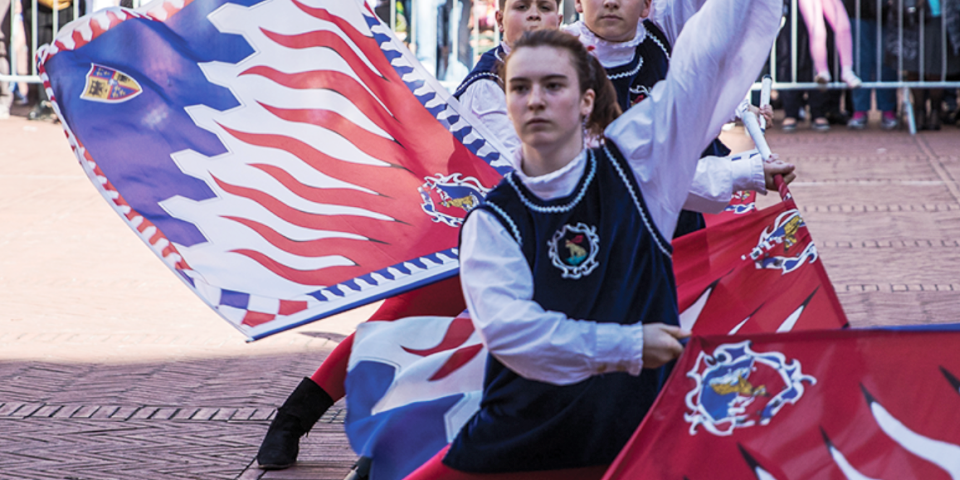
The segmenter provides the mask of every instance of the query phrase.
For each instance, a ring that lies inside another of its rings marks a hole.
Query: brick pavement
[[[265,473],[251,466],[257,446],[275,407],[369,311],[369,307],[251,344],[203,305],[132,235],[90,185],[73,158],[58,126],[15,118],[0,123],[0,329],[0,480],[15,479],[342,479],[354,459],[342,433],[343,405],[338,403],[304,442],[301,465],[291,470]],[[853,133],[842,128],[823,134],[802,129],[793,135],[770,131],[769,144],[784,158],[798,165],[800,178],[792,188],[853,326],[955,322],[960,288],[960,184],[960,131],[951,127],[911,137],[903,132],[882,132],[874,129]],[[740,129],[723,134],[736,150],[750,145]]]

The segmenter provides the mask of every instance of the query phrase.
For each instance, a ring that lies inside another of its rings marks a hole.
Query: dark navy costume
[[[571,195],[545,202],[534,195],[511,172],[477,208],[492,213],[517,240],[535,279],[533,299],[545,309],[564,313],[570,318],[625,324],[661,322],[676,325],[679,319],[669,240],[663,239],[651,221],[632,171],[613,144],[589,150],[584,174]],[[513,472],[575,468],[610,464],[632,435],[657,396],[660,369],[644,369],[639,377],[613,371],[564,387],[522,378],[491,355],[487,360],[482,405],[453,442],[443,462],[456,470],[480,473]]]
[[[489,50],[482,55],[473,69],[458,87],[453,96],[459,100],[468,87],[477,81],[486,79],[496,81],[502,89],[504,85],[502,78],[499,75],[499,70],[505,55],[502,46],[498,45],[496,48]]]
[[[608,77],[615,86],[619,105],[623,111],[648,97],[654,85],[665,78],[669,67],[670,52],[672,48],[664,33],[652,21],[644,20],[643,24],[647,32],[646,38],[637,46],[634,57],[629,63],[606,70]],[[704,216],[697,212],[682,210],[674,234],[674,238],[705,228]],[[731,151],[719,139],[715,139],[700,156],[728,156]]]
[[[641,43],[637,45],[633,59],[626,64],[606,69],[607,76],[614,85],[621,110],[626,111],[631,106],[648,97],[654,85],[665,78],[669,67],[669,59],[671,47],[663,32],[651,21],[645,19],[643,23],[648,35]]]

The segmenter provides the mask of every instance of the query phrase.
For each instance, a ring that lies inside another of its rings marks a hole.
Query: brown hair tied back
[[[605,71],[600,63],[593,55],[589,54],[577,37],[558,30],[539,30],[525,33],[513,46],[511,53],[500,67],[500,77],[506,79],[506,66],[514,53],[522,48],[551,47],[565,50],[569,52],[572,59],[573,66],[577,74],[581,94],[591,88],[595,93],[594,107],[585,124],[586,129],[590,135],[596,138],[601,138],[605,128],[622,113],[617,101],[616,92]]]

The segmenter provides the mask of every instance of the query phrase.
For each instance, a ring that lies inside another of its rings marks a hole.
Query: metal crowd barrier
[[[8,43],[6,47],[9,64],[9,74],[0,74],[0,82],[11,82],[42,83],[37,73],[36,58],[29,59],[28,63],[27,72],[20,72],[18,68],[20,53],[17,48],[20,33],[16,27],[21,15],[17,8],[20,4],[20,0],[10,0],[7,21],[10,22]],[[38,0],[30,0],[31,6],[31,12],[30,19],[23,18],[23,22],[30,21],[31,25],[28,51],[36,52],[38,48],[38,30],[37,26]],[[52,0],[53,26],[54,37],[60,28],[59,21],[60,4],[67,3],[61,0]],[[79,1],[73,0],[72,5],[65,8],[72,8],[73,18],[79,18],[81,15]]]
[[[73,20],[79,18],[87,13],[80,8],[80,0],[49,0],[49,2],[38,2],[38,0],[29,0],[30,8],[29,18],[21,17],[24,12],[20,11],[21,0],[10,0],[7,16],[9,31],[6,60],[0,60],[9,62],[9,74],[0,74],[0,82],[9,82],[42,83],[37,71],[36,58],[28,58],[26,71],[20,71],[19,66],[21,52],[16,48],[21,38],[22,33],[17,28],[17,22],[22,20],[24,29],[29,24],[30,38],[27,38],[28,52],[36,52],[41,45],[38,44],[38,16],[39,6],[48,3],[52,6],[52,38],[55,38],[57,33],[61,28],[59,11],[71,8]],[[135,8],[140,6],[142,0],[133,0],[132,4]],[[71,4],[64,8],[60,6],[67,3]],[[87,0],[88,5],[96,0]]]
[[[948,38],[947,8],[940,9],[942,59],[939,80],[926,80],[925,62],[924,11],[919,13],[919,80],[909,81],[904,78],[903,55],[897,55],[897,81],[863,81],[861,88],[895,88],[900,90],[902,114],[907,118],[911,134],[917,132],[910,97],[910,89],[951,88],[960,88],[960,81],[947,81],[947,50],[950,46]],[[898,53],[902,52],[905,21],[905,1],[910,2],[907,7],[921,3],[938,2],[943,8],[949,2],[960,2],[960,0],[855,0],[855,11],[851,19],[851,34],[854,39],[855,70],[862,77],[866,76],[860,67],[861,55],[859,44],[862,6],[867,2],[876,2],[876,50],[877,58],[882,60],[876,62],[876,78],[881,78],[881,69],[888,55],[884,48],[884,28],[896,27]],[[798,81],[798,32],[801,16],[797,0],[786,0],[785,7],[789,8],[780,29],[788,28],[790,38],[790,75],[785,78],[780,78],[777,66],[778,57],[777,44],[772,47],[769,66],[774,90],[846,89],[846,85],[840,81],[839,62],[834,62],[833,76],[837,81],[824,85],[809,81],[804,82]],[[14,22],[18,20],[17,7],[21,0],[11,0],[8,18],[11,36],[8,47],[9,75],[0,75],[0,81],[40,83],[35,58],[29,58],[27,72],[18,71],[18,52],[15,47],[18,33]],[[22,20],[31,22],[31,38],[27,39],[34,53],[37,48],[37,22],[38,0],[29,0],[32,7],[30,17]],[[896,25],[884,25],[884,5],[896,9]],[[73,0],[69,8],[73,8],[73,18],[79,18],[82,14],[78,0]],[[391,0],[390,22],[396,24],[396,2]],[[54,38],[59,28],[59,15],[53,14],[53,27]],[[55,10],[64,0],[51,0]],[[758,91],[762,85],[758,82],[753,88]],[[134,0],[134,6],[139,6],[141,0]],[[416,12],[412,12],[411,18],[417,18]],[[413,1],[413,9],[417,9],[417,3]]]
[[[927,80],[928,74],[938,73],[925,71],[925,12],[921,9],[918,13],[919,36],[917,58],[919,80],[906,80],[903,60],[904,42],[905,10],[916,9],[919,4],[927,0],[914,0],[907,5],[904,0],[855,0],[854,14],[850,16],[854,55],[854,70],[862,77],[868,77],[861,67],[860,31],[863,7],[866,2],[875,2],[876,21],[876,65],[875,78],[882,78],[881,71],[890,55],[884,49],[884,32],[894,27],[897,41],[896,65],[887,65],[896,69],[897,81],[863,81],[860,88],[870,89],[883,88],[895,88],[899,90],[902,114],[906,118],[911,135],[916,133],[916,118],[914,120],[910,89],[960,88],[960,80],[947,81],[947,49],[951,47],[948,40],[947,8],[942,8],[948,3],[960,0],[938,0],[941,10],[939,20],[941,29],[941,69],[938,80]],[[777,64],[778,55],[776,43],[773,47],[770,58],[770,71],[773,77],[773,90],[847,89],[846,85],[839,80],[839,61],[835,61],[832,75],[835,81],[826,85],[798,81],[798,22],[802,19],[797,0],[789,0],[789,21],[789,26],[782,24],[781,28],[789,28],[790,42],[790,78],[779,78]],[[889,25],[884,22],[884,7],[894,9],[895,25]],[[759,90],[761,86],[759,82],[752,89]]]

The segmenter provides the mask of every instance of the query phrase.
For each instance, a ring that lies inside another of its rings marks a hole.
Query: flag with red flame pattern
[[[510,167],[499,155],[503,148],[473,117],[463,113],[442,87],[361,0],[157,0],[139,9],[107,8],[64,27],[52,44],[40,50],[41,74],[81,166],[110,205],[189,287],[243,334],[256,339],[451,276],[457,273],[457,234],[464,217]],[[136,83],[142,90],[120,102],[94,101],[119,78]],[[92,85],[87,78],[92,68],[113,72],[109,79]]]
[[[948,480],[960,477],[960,325],[946,325],[917,331],[859,330],[830,330],[751,335],[693,337],[649,414],[606,474],[604,480],[648,478],[666,479],[761,480],[813,479],[836,480],[903,479]]]
[[[807,227],[789,190],[781,182],[780,191],[782,202],[759,211],[752,207],[752,197],[737,197],[718,222],[711,222],[707,228],[674,240],[674,271],[676,276],[681,325],[700,335],[778,332],[801,330],[845,328],[848,322]],[[749,200],[751,208],[740,211],[735,208]]]

